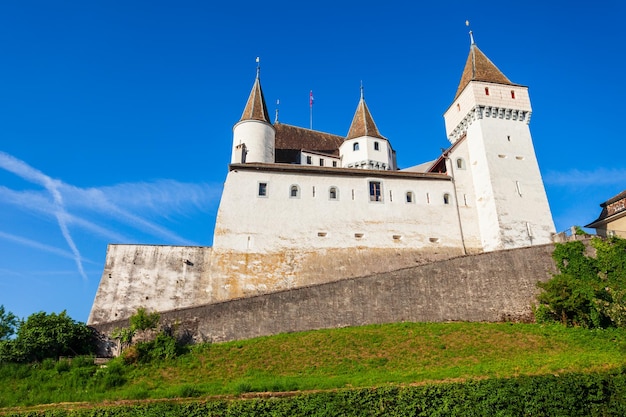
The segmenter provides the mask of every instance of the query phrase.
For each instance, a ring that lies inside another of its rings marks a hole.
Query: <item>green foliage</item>
[[[132,405],[86,408],[78,408],[71,411],[57,408],[40,412],[12,413],[13,417],[24,416],[57,417],[66,416],[80,417],[97,416],[124,417],[159,416],[256,417],[271,416],[275,417],[308,416],[445,416],[468,417],[519,416],[560,416],[565,417],[602,416],[623,416],[626,412],[626,369],[622,368],[617,370],[586,374],[577,373],[560,375],[526,376],[511,378],[496,378],[484,380],[473,380],[457,383],[430,384],[422,386],[387,386],[374,388],[352,389],[319,392],[274,398],[265,397],[231,400],[148,402]],[[138,390],[134,393],[139,397],[145,396],[145,391]]]
[[[4,305],[0,305],[0,341],[7,340],[14,334],[18,324],[18,319],[14,314],[10,312],[6,312]]]
[[[559,322],[563,324],[591,328],[622,327],[626,325],[626,239],[614,237],[605,240],[598,238],[592,239],[590,244],[595,251],[595,256],[588,255],[585,245],[579,240],[556,245],[553,256],[559,271],[551,280],[537,284],[543,290],[538,297],[539,305],[535,310],[535,316],[538,323]]]
[[[160,319],[160,316],[158,312],[148,313],[144,307],[140,307],[135,314],[131,316],[129,320],[131,329],[137,331],[152,330],[157,328]]]
[[[139,363],[149,363],[155,361],[173,359],[179,355],[180,348],[175,338],[162,332],[157,334],[154,340],[145,342],[140,342],[129,348],[124,351],[122,357],[126,364]]]
[[[32,314],[24,322],[20,320],[15,339],[0,342],[0,362],[26,362],[41,361],[47,358],[57,358],[61,356],[72,356],[90,354],[94,349],[93,331],[83,323],[74,321],[64,311],[60,314],[40,312]]]

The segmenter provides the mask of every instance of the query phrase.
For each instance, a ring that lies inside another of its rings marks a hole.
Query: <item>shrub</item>
[[[595,250],[595,256],[587,255],[584,242],[574,241],[556,245],[553,254],[559,272],[551,280],[538,284],[542,291],[537,298],[540,304],[535,310],[535,317],[538,322],[556,321],[564,324],[590,328],[621,327],[626,326],[626,239],[614,237],[605,240],[598,238],[592,239],[590,244]]]

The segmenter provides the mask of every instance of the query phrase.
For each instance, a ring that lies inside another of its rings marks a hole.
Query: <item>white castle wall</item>
[[[459,140],[466,143],[466,148],[460,147],[452,152],[468,156],[468,173],[471,177],[476,202],[477,222],[483,249],[487,251],[550,243],[555,230],[543,183],[536,158],[529,128],[529,122],[531,110],[527,87],[509,86],[477,82],[471,82],[444,115],[448,136],[453,143]],[[454,175],[462,175],[459,170]],[[484,89],[489,88],[489,95]],[[468,181],[460,181],[466,185]]]
[[[275,130],[272,125],[262,121],[252,120],[243,120],[236,124],[233,129],[233,148],[231,158],[231,163],[243,163],[241,153],[241,145],[245,145],[246,154],[245,158],[245,162],[252,163],[267,163],[274,162],[275,142]]]
[[[271,170],[270,166],[259,169],[246,165],[233,165],[226,181],[217,217],[214,241],[214,249],[261,253],[277,252],[296,248],[303,251],[325,248],[405,248],[462,247],[458,216],[455,206],[453,185],[447,176],[387,173],[365,170],[336,170],[304,169],[295,165]],[[381,202],[370,201],[369,181],[381,182]],[[267,184],[267,196],[258,197],[259,183]],[[292,186],[298,186],[298,197],[292,197],[290,191]],[[330,198],[331,188],[336,190],[336,199]],[[444,205],[444,193],[449,195],[449,203]],[[411,192],[413,201],[407,202],[407,192]]]

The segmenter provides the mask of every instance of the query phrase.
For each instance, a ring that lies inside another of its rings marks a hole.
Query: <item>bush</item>
[[[564,324],[591,328],[622,327],[626,326],[626,239],[613,237],[605,240],[598,238],[592,239],[590,244],[595,250],[595,257],[587,254],[585,244],[579,240],[556,245],[553,254],[559,272],[549,281],[537,284],[543,290],[538,297],[539,305],[535,310],[536,322],[559,322]]]

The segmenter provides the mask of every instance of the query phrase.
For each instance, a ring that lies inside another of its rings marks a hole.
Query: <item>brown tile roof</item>
[[[247,120],[255,120],[264,121],[270,124],[270,119],[268,113],[266,104],[260,83],[260,79],[257,75],[249,97],[242,115],[240,121]]]
[[[344,137],[322,132],[280,123],[273,124],[276,131],[275,140],[275,149],[308,150],[329,154],[338,155],[339,153],[338,149],[344,140]]]
[[[385,139],[379,132],[363,97],[361,97],[354,116],[346,139],[352,139],[364,136],[367,136]]]
[[[510,85],[515,85],[493,64],[475,44],[471,44],[470,50],[460,82],[455,97],[455,101],[471,80],[472,81],[479,81]]]

